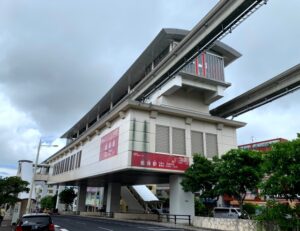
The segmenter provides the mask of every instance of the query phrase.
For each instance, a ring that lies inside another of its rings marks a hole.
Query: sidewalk
[[[7,213],[4,217],[4,218],[0,227],[0,231],[10,231],[14,230],[14,228],[11,224],[11,216],[8,214]]]
[[[5,218],[2,222],[0,229],[0,231],[10,231],[14,230],[12,226],[11,225],[11,220],[6,219]]]

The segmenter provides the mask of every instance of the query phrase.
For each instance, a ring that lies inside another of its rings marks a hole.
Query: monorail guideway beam
[[[300,63],[269,80],[259,85],[229,101],[211,110],[210,113],[215,116],[226,118],[230,116],[235,117],[254,109],[273,101],[300,88]]]
[[[200,53],[211,47],[216,40],[222,38],[251,14],[261,6],[267,2],[266,0],[225,0],[219,2],[191,31],[148,75],[143,79],[131,93],[132,98],[136,100],[143,101],[157,89],[165,83],[196,57]]]

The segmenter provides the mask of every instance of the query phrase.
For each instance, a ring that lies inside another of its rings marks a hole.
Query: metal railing
[[[188,221],[188,224],[191,225],[191,216],[189,215],[185,215],[169,214],[159,214],[158,217],[158,221],[161,221],[159,222],[165,221],[169,222],[174,221],[174,222],[176,225],[178,221]]]

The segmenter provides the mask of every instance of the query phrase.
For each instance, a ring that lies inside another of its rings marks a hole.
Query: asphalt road
[[[67,216],[60,215],[56,216],[52,216],[53,221],[56,226],[56,231],[114,231],[170,231],[184,231],[184,229],[168,227],[163,227],[163,226],[147,224],[135,223],[126,222],[114,220],[97,218],[86,217],[74,216]]]

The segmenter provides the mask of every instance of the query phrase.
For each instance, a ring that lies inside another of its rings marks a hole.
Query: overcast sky
[[[58,138],[81,118],[106,92],[121,76],[153,39],[162,28],[173,28],[190,29],[218,2],[214,0],[93,0],[47,0],[0,0],[0,171],[0,176],[15,175],[17,162],[21,159],[34,160],[39,138],[44,136],[44,140],[62,146],[64,142]],[[222,41],[239,51],[243,56],[225,69],[226,81],[232,83],[224,98],[214,106],[226,101],[295,65],[300,62],[300,25],[300,0],[270,0],[267,5],[263,6]],[[238,131],[238,144],[280,137],[294,139],[300,127],[299,112],[300,90],[235,119],[249,124]],[[43,160],[59,148],[42,147],[40,160]]]

